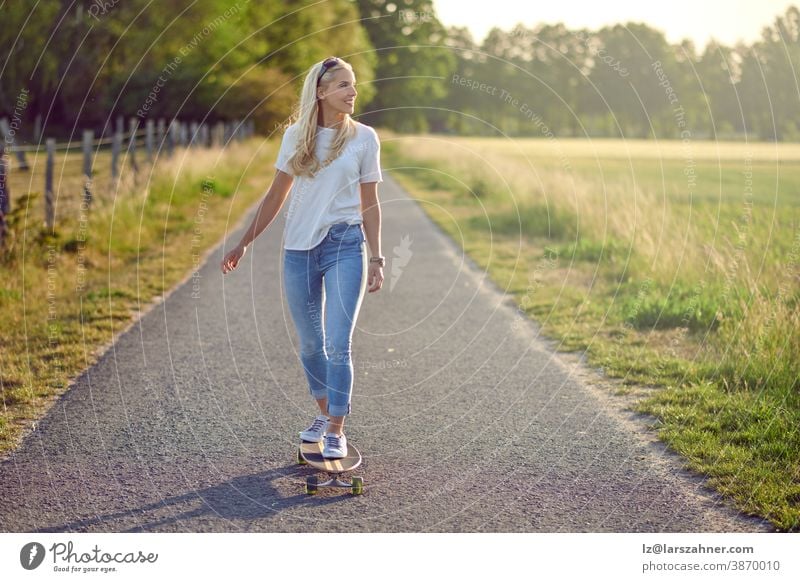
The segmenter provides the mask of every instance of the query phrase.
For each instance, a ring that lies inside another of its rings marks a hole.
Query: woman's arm
[[[247,248],[260,233],[271,224],[283,205],[293,184],[293,176],[280,170],[276,170],[276,175],[267,193],[261,203],[256,215],[239,244],[226,255],[221,265],[222,273],[225,274],[237,268],[240,260],[244,255]]]
[[[377,182],[361,183],[361,208],[365,237],[370,250],[370,255],[374,257],[381,256],[381,211],[377,191]],[[382,267],[377,262],[369,262],[368,275],[368,292],[378,291],[381,287],[384,279]]]
[[[256,215],[251,224],[245,232],[239,244],[240,247],[246,248],[259,236],[261,232],[271,224],[283,205],[287,197],[293,183],[293,176],[280,170],[276,170],[276,174],[274,179],[258,210]]]

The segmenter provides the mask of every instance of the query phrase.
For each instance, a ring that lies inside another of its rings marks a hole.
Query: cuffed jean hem
[[[347,406],[335,405],[331,406],[329,402],[327,409],[329,416],[346,416],[350,414],[351,410],[350,404],[345,405]]]
[[[315,400],[324,399],[328,398],[328,392],[327,388],[322,388],[317,390],[311,389],[310,391],[311,395]]]

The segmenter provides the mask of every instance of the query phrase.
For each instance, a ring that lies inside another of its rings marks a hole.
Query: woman
[[[347,444],[343,429],[345,417],[350,414],[353,371],[351,356],[351,338],[367,283],[371,292],[379,291],[384,279],[380,240],[381,216],[377,195],[377,183],[382,182],[380,167],[380,143],[375,130],[350,118],[357,94],[355,77],[351,65],[339,58],[331,57],[314,65],[306,76],[299,105],[292,117],[293,121],[285,131],[275,165],[277,172],[255,218],[239,243],[222,261],[223,274],[235,269],[251,243],[273,221],[291,190],[292,195],[284,233],[283,260],[285,292],[300,343],[300,357],[312,397],[316,400],[320,413],[300,435],[304,441],[324,442],[323,457],[342,458],[347,455]],[[367,263],[366,244],[370,250],[371,257]]]

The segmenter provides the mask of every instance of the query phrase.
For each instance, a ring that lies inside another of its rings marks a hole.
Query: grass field
[[[135,179],[129,164],[123,167],[118,185],[110,177],[110,154],[101,151],[95,159],[94,200],[88,209],[82,206],[81,154],[58,155],[54,174],[56,223],[55,233],[44,227],[44,158],[29,157],[31,172],[11,171],[12,212],[9,218],[10,234],[0,257],[0,382],[4,412],[0,419],[0,454],[9,451],[58,396],[68,388],[70,379],[95,362],[98,356],[141,310],[199,267],[206,249],[212,248],[254,202],[263,196],[274,174],[272,165],[278,144],[252,140],[231,143],[226,149],[178,149],[172,158],[163,157],[153,165],[140,162],[140,173]]]
[[[585,352],[590,363],[620,380],[627,405],[653,416],[652,428],[671,447],[685,456],[687,466],[708,476],[709,484],[732,499],[741,510],[765,517],[781,529],[800,531],[800,254],[800,146],[796,144],[468,138],[430,135],[404,136],[383,132],[383,163],[422,204],[422,208],[482,266],[502,289],[514,296],[521,314],[535,318],[563,350]]]

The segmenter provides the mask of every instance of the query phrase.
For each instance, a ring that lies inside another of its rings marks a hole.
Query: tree
[[[362,22],[378,55],[378,61],[375,77],[376,95],[372,104],[372,113],[365,116],[369,123],[389,126],[398,131],[427,131],[430,111],[425,108],[443,106],[456,61],[452,51],[445,45],[446,31],[435,15],[431,0],[405,0],[402,10],[398,10],[398,4],[384,0],[357,0]]]
[[[71,139],[79,127],[108,127],[118,115],[152,118],[176,116],[211,121],[255,116],[259,130],[270,130],[289,115],[308,67],[332,53],[349,57],[363,86],[360,103],[368,102],[373,90],[370,84],[376,59],[354,3],[344,0],[328,2],[234,2],[227,0],[174,0],[168,3],[139,0],[103,4],[93,0],[42,0],[32,7],[27,2],[3,3],[0,12],[4,22],[0,35],[8,57],[0,82],[0,110],[9,116],[23,87],[30,91],[27,112],[46,112],[49,136],[58,131]]]
[[[738,93],[741,88],[741,57],[736,49],[724,46],[712,40],[706,47],[697,64],[698,75],[702,84],[705,99],[703,110],[699,115],[703,128],[710,132],[712,136],[723,135],[732,131],[741,132],[745,129],[741,97]]]
[[[750,62],[746,70],[747,77],[746,81],[763,87],[763,91],[759,90],[766,98],[760,105],[763,109],[769,110],[770,116],[759,115],[759,128],[762,138],[781,140],[785,138],[794,139],[800,138],[800,88],[798,84],[797,66],[800,65],[800,11],[792,5],[783,16],[777,17],[772,27],[765,27],[762,32],[762,40],[753,45],[753,56],[758,63]],[[753,107],[758,107],[757,103],[750,102]],[[756,71],[755,63],[760,65]]]

